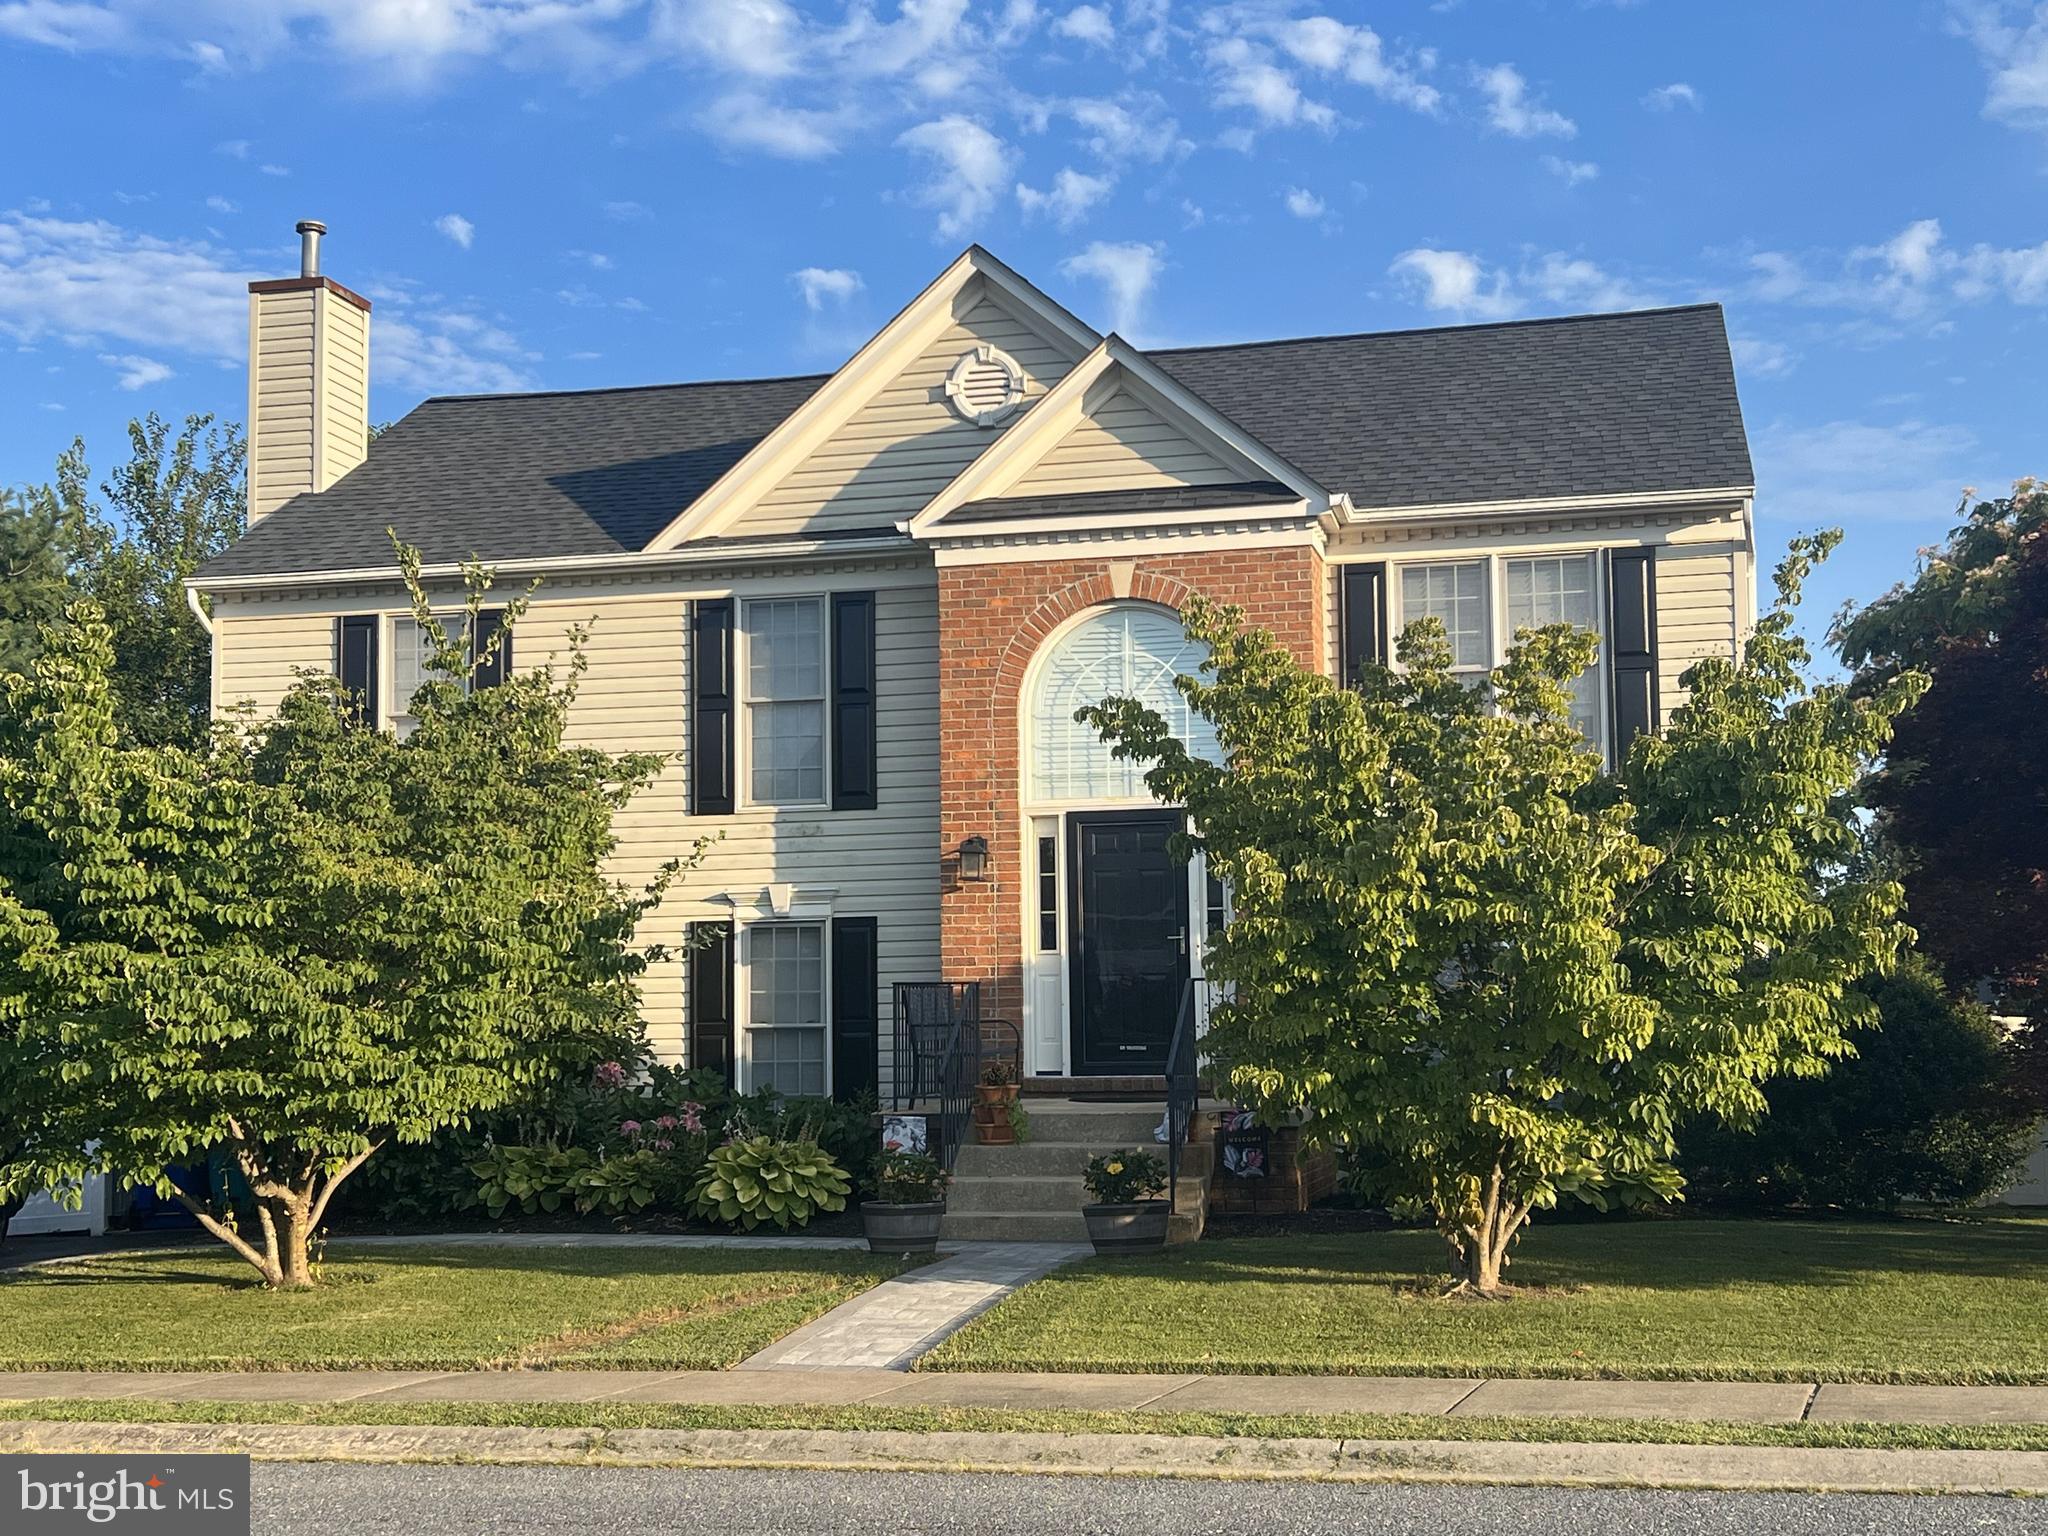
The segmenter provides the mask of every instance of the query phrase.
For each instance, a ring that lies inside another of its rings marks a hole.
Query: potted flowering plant
[[[878,1254],[929,1255],[935,1252],[940,1226],[946,1208],[945,1195],[949,1177],[940,1161],[926,1154],[891,1150],[880,1160],[876,1199],[862,1202],[863,1227],[871,1251]]]
[[[1148,1150],[1118,1149],[1093,1158],[1084,1172],[1084,1183],[1093,1201],[1082,1208],[1091,1244],[1100,1253],[1162,1246],[1167,1236],[1170,1202],[1157,1198],[1168,1182],[1166,1169],[1158,1155]]]
[[[1022,1113],[1018,1105],[1019,1087],[1015,1066],[1007,1060],[998,1059],[988,1063],[982,1070],[972,1115],[977,1141],[984,1145],[1011,1144],[1017,1140],[1017,1125]]]

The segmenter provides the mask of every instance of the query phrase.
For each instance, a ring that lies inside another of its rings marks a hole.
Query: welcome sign
[[[250,1458],[245,1455],[167,1455],[0,1455],[0,1530],[11,1536],[70,1536],[74,1533],[130,1533],[134,1536],[250,1536]]]

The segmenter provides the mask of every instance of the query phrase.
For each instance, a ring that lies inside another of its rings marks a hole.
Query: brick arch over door
[[[1323,666],[1326,601],[1323,560],[1314,549],[1298,546],[1181,553],[1137,559],[1068,559],[945,566],[939,569],[941,789],[940,854],[944,868],[941,908],[941,952],[945,978],[983,982],[985,1013],[1014,1020],[1021,1017],[1027,871],[1020,806],[1020,695],[1033,657],[1052,631],[1085,609],[1125,599],[1145,600],[1179,611],[1195,591],[1244,608],[1251,623],[1269,630],[1307,665]],[[960,882],[955,852],[963,838],[985,836],[992,852],[986,880]]]

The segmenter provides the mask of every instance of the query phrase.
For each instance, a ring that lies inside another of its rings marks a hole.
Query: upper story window
[[[416,721],[411,711],[412,700],[419,689],[435,677],[433,662],[437,638],[429,628],[422,626],[413,614],[401,614],[392,619],[392,682],[391,709],[394,722],[401,733],[409,730]],[[459,637],[463,619],[452,615],[436,615],[435,620],[449,637]],[[466,675],[461,681],[466,692],[469,686],[469,679]]]
[[[1073,719],[1077,709],[1113,696],[1133,697],[1159,713],[1180,740],[1198,755],[1215,760],[1222,755],[1211,724],[1192,710],[1173,684],[1176,676],[1196,673],[1208,659],[1207,647],[1189,640],[1173,613],[1147,605],[1127,604],[1096,610],[1057,639],[1039,665],[1028,713],[1031,732],[1029,787],[1033,800],[1136,798],[1146,796],[1143,765],[1115,759],[1094,729]]]
[[[1396,632],[1420,618],[1433,617],[1441,621],[1451,644],[1454,673],[1475,686],[1503,659],[1516,631],[1561,622],[1572,623],[1602,636],[1598,557],[1591,552],[1404,564],[1399,567],[1399,610],[1394,626]],[[1594,745],[1605,751],[1604,654],[1574,682],[1571,719]]]
[[[743,604],[745,709],[749,800],[758,805],[822,804],[827,798],[826,698],[827,680],[825,606],[821,597],[750,599]]]

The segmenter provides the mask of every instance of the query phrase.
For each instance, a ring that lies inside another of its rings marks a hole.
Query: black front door
[[[1073,1071],[1077,1076],[1155,1074],[1163,1071],[1184,984],[1188,976],[1188,876],[1167,845],[1183,819],[1173,813],[1121,812],[1071,816],[1070,909],[1072,930],[1069,951]]]

